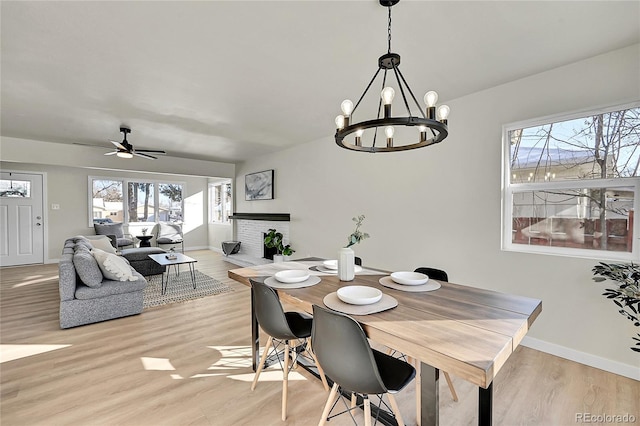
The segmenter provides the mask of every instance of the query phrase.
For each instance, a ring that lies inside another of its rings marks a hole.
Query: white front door
[[[44,263],[44,228],[43,205],[43,175],[1,171],[0,184],[0,266],[11,266],[29,264]]]

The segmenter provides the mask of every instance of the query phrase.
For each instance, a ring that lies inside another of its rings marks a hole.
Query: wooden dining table
[[[374,314],[354,316],[370,339],[420,361],[421,426],[439,425],[439,397],[438,384],[441,370],[475,384],[479,388],[478,425],[492,425],[493,380],[512,354],[542,310],[542,302],[536,299],[493,291],[455,283],[443,282],[438,290],[425,292],[407,292],[382,286],[378,280],[389,275],[388,272],[367,268],[356,275],[353,281],[343,282],[334,274],[318,272],[317,267],[323,264],[319,258],[269,264],[230,270],[227,276],[250,287],[250,278],[263,280],[281,270],[303,269],[321,277],[321,282],[311,287],[277,290],[282,301],[310,313],[314,304],[324,307],[323,298],[343,286],[360,285],[374,287],[396,299],[399,303],[395,308]],[[254,371],[256,366],[259,347],[259,332],[252,301],[252,348]]]

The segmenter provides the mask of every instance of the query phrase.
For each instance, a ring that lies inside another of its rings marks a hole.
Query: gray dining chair
[[[346,411],[336,414],[332,417],[351,411],[356,408],[354,394],[361,394],[366,424],[371,425],[371,404],[368,395],[378,395],[380,402],[378,406],[379,411],[384,403],[382,396],[386,393],[398,426],[405,425],[393,394],[408,386],[415,376],[416,372],[413,366],[404,361],[371,348],[363,329],[357,321],[346,315],[313,305],[313,321],[312,338],[315,356],[326,374],[334,383],[324,408],[319,426],[328,421],[332,410],[342,392],[352,393],[351,404]]]
[[[286,420],[287,412],[288,376],[291,367],[295,365],[299,354],[306,351],[310,358],[314,360],[324,387],[327,392],[329,388],[323,371],[316,358],[312,349],[311,334],[313,319],[298,312],[284,312],[276,291],[272,288],[261,282],[251,279],[251,284],[253,291],[255,315],[261,328],[269,336],[261,358],[251,387],[252,392],[256,387],[258,380],[270,352],[274,353],[281,365],[283,372],[282,410],[282,421]],[[293,355],[293,364],[288,363]],[[290,347],[293,341],[294,346]],[[284,346],[283,350],[279,349]]]
[[[419,267],[414,270],[414,272],[422,273],[428,276],[429,278],[434,280],[448,282],[448,274],[444,270],[428,267]]]

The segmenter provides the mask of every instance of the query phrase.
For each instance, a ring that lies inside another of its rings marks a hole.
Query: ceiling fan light
[[[128,159],[133,158],[133,154],[129,152],[118,152],[116,155],[121,158],[126,158]]]

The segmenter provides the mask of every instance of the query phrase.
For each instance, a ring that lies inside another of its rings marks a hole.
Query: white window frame
[[[94,228],[93,215],[93,198],[92,189],[94,180],[109,180],[122,182],[123,200],[123,225],[128,226],[135,223],[135,226],[142,226],[146,224],[154,224],[159,222],[157,218],[154,222],[130,222],[128,210],[128,187],[129,183],[150,183],[154,184],[154,211],[158,211],[159,203],[159,184],[165,184],[182,185],[182,203],[183,221],[184,219],[184,205],[186,189],[186,182],[180,181],[173,181],[162,179],[143,179],[127,178],[103,176],[88,176],[88,223],[90,228]]]
[[[227,217],[233,213],[233,192],[234,194],[233,181],[230,179],[216,182],[210,182],[208,185],[208,194],[209,198],[208,213],[209,224],[230,226],[233,224]],[[215,220],[213,211],[215,206],[215,193],[216,187],[222,187],[229,184],[231,185],[231,195],[229,201],[230,206],[228,212],[224,207],[224,202],[223,205],[223,218],[227,218],[226,220],[220,221]]]
[[[508,251],[574,257],[601,260],[607,260],[636,262],[640,261],[640,192],[640,177],[635,177],[612,179],[595,179],[554,181],[527,183],[511,183],[510,150],[510,143],[509,132],[519,129],[533,127],[627,109],[640,107],[640,102],[577,111],[570,113],[547,116],[508,124],[503,126],[502,133],[502,186],[501,249]],[[614,188],[617,187],[634,187],[634,200],[633,243],[632,252],[621,252],[602,250],[520,244],[512,243],[513,203],[513,194],[521,192],[551,190],[597,188]]]

